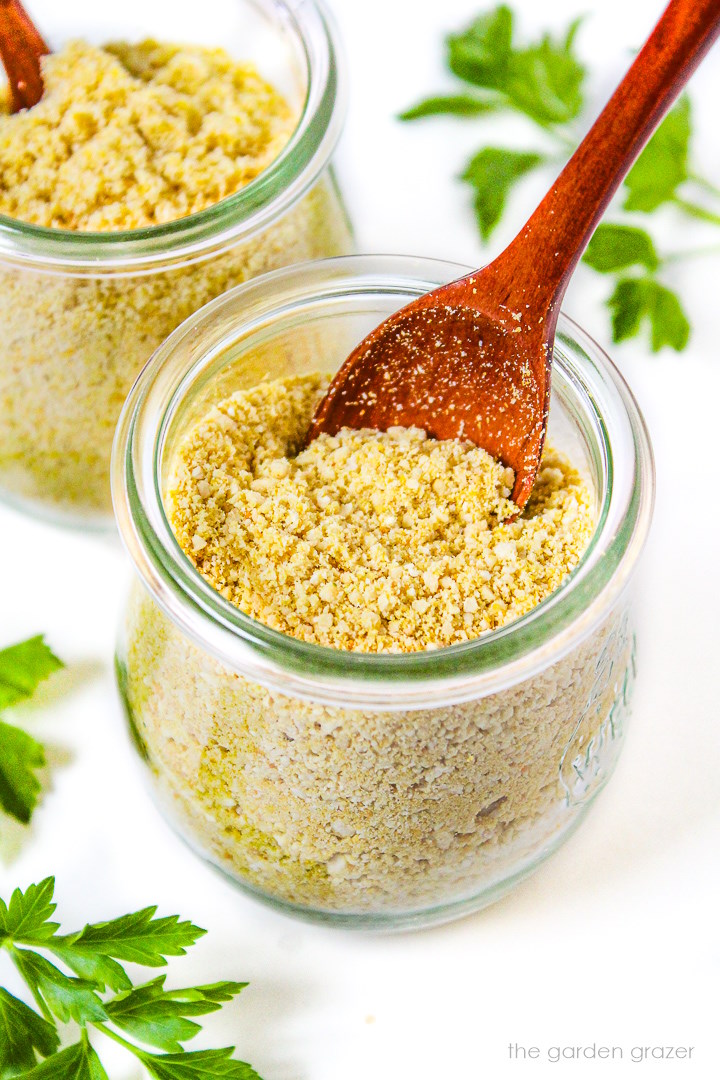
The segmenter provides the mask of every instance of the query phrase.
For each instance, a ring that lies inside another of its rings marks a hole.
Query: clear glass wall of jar
[[[119,684],[133,736],[163,811],[196,849],[246,889],[284,909],[328,922],[388,927],[421,925],[454,917],[491,902],[532,871],[572,832],[611,773],[621,747],[634,675],[634,644],[628,587],[649,528],[655,476],[645,427],[631,394],[611,362],[580,328],[563,316],[556,345],[549,440],[584,471],[595,497],[597,524],[590,547],[562,587],[525,617],[485,637],[435,651],[399,654],[344,652],[299,641],[261,625],[225,601],[196,571],[173,538],[162,502],[176,441],[212,403],[268,377],[337,367],[362,336],[408,300],[462,272],[460,267],[418,259],[360,256],[281,271],[236,289],[188,320],[159,350],[132,391],[118,429],[112,472],[117,522],[139,578],[129,599],[118,651]]]
[[[151,353],[183,319],[228,288],[264,272],[299,261],[348,253],[353,247],[349,223],[329,164],[342,124],[345,101],[343,69],[335,34],[324,10],[311,0],[235,0],[230,5],[214,0],[179,11],[169,26],[167,4],[131,1],[105,25],[107,11],[96,9],[97,24],[86,28],[72,1],[61,6],[36,3],[32,12],[54,47],[69,37],[83,36],[95,42],[146,37],[223,46],[237,58],[251,60],[297,109],[300,119],[292,138],[276,160],[243,190],[200,213],[166,224],[128,232],[92,233],[43,228],[0,216],[0,497],[26,510],[72,524],[111,522],[109,469],[113,432],[126,394]]]

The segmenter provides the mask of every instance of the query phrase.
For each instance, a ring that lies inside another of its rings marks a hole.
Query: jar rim
[[[147,273],[168,268],[168,264],[200,261],[262,231],[294,205],[309,190],[328,163],[343,126],[347,100],[344,57],[334,19],[322,0],[249,0],[293,37],[306,67],[307,83],[305,97],[295,131],[275,159],[243,188],[201,211],[167,222],[136,229],[101,232],[61,229],[38,225],[0,214],[0,259],[11,264],[59,274]]]
[[[165,514],[159,476],[164,442],[172,415],[202,369],[244,331],[288,315],[295,305],[381,291],[411,298],[469,271],[464,266],[422,258],[361,255],[306,263],[272,272],[229,291],[192,315],[160,346],[141,373],[123,409],[115,440],[112,471],[113,501],[121,537],[147,589],[180,630],[235,671],[282,692],[325,703],[392,709],[425,707],[430,686],[449,704],[502,690],[557,661],[600,625],[626,586],[648,534],[654,499],[654,465],[647,429],[631,391],[610,358],[576,323],[561,313],[555,353],[555,379],[593,411],[605,487],[594,534],[578,565],[556,591],[521,618],[478,638],[437,649],[402,653],[377,653],[345,651],[298,640],[260,623],[224,599],[200,574],[180,548]],[[175,352],[192,341],[192,361],[179,363]],[[575,359],[565,351],[571,346],[578,352]]]

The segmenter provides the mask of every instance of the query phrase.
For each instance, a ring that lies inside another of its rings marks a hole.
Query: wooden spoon
[[[42,96],[44,90],[41,71],[41,57],[49,53],[49,48],[27,14],[19,0],[0,0],[0,55],[7,74],[11,95],[11,109],[13,113],[34,106]]]
[[[313,418],[307,441],[322,433],[336,434],[342,427],[384,429],[394,426],[418,426],[437,439],[461,438],[473,441],[516,472],[512,497],[519,508],[524,507],[537,475],[547,426],[552,350],[560,305],[570,277],[606,207],[640,151],[720,31],[720,0],[672,0],[614,95],[526,225],[501,255],[481,270],[428,293],[395,313],[363,340],[341,367]]]

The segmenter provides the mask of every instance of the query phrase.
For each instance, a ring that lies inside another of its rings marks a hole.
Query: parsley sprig
[[[507,5],[480,14],[467,28],[446,38],[448,70],[462,83],[459,91],[427,98],[401,114],[403,121],[441,115],[480,118],[503,111],[521,115],[534,126],[539,142],[523,151],[499,146],[483,146],[468,162],[460,177],[472,187],[476,217],[482,241],[487,242],[501,219],[510,193],[530,172],[541,167],[556,167],[579,143],[578,127],[585,127],[590,118],[585,116],[587,70],[576,55],[575,40],[582,21],[576,18],[559,38],[545,33],[539,40],[523,46],[516,40],[514,15]],[[599,225],[584,256],[584,262],[593,269],[614,279],[608,301],[614,342],[637,336],[647,324],[652,351],[668,346],[680,352],[687,345],[691,327],[679,297],[667,284],[668,267],[684,258],[716,251],[715,247],[689,252],[660,252],[656,241],[640,221],[664,206],[713,226],[720,226],[720,190],[693,169],[691,150],[692,127],[690,102],[686,95],[666,117],[625,179],[623,204],[613,209],[613,221]]]
[[[28,823],[36,805],[41,785],[37,773],[45,765],[45,753],[41,744],[21,728],[0,719],[0,805],[4,811],[23,823]],[[0,712],[31,698],[41,681],[63,666],[61,661],[54,655],[40,635],[0,651]]]
[[[36,1009],[0,987],[0,1080],[13,1076],[27,1080],[109,1080],[88,1033],[91,1028],[124,1047],[141,1062],[150,1076],[160,1080],[260,1080],[251,1066],[232,1057],[234,1047],[188,1052],[181,1045],[202,1030],[194,1018],[219,1010],[248,984],[228,981],[183,989],[167,990],[164,974],[135,986],[123,965],[129,962],[154,969],[166,965],[169,956],[182,956],[206,931],[176,916],[157,918],[155,906],[105,922],[90,924],[77,933],[59,934],[60,926],[54,919],[54,878],[48,878],[22,891],[16,888],[8,904],[0,899],[0,945],[9,955],[32,996]],[[58,1024],[72,1024],[78,1029],[76,1041],[62,1049]]]

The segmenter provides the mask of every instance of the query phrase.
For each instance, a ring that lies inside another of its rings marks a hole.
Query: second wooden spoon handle
[[[518,262],[528,269],[528,279],[548,302],[560,301],[573,271],[611,199],[646,142],[720,32],[720,0],[671,0],[663,15],[600,116],[523,229],[497,261],[499,270],[507,256],[517,282]],[[521,245],[527,258],[519,260]]]
[[[0,57],[5,68],[11,93],[11,106],[12,112],[31,107],[39,101],[43,92],[40,58],[51,51],[27,14],[19,0],[0,0]]]

